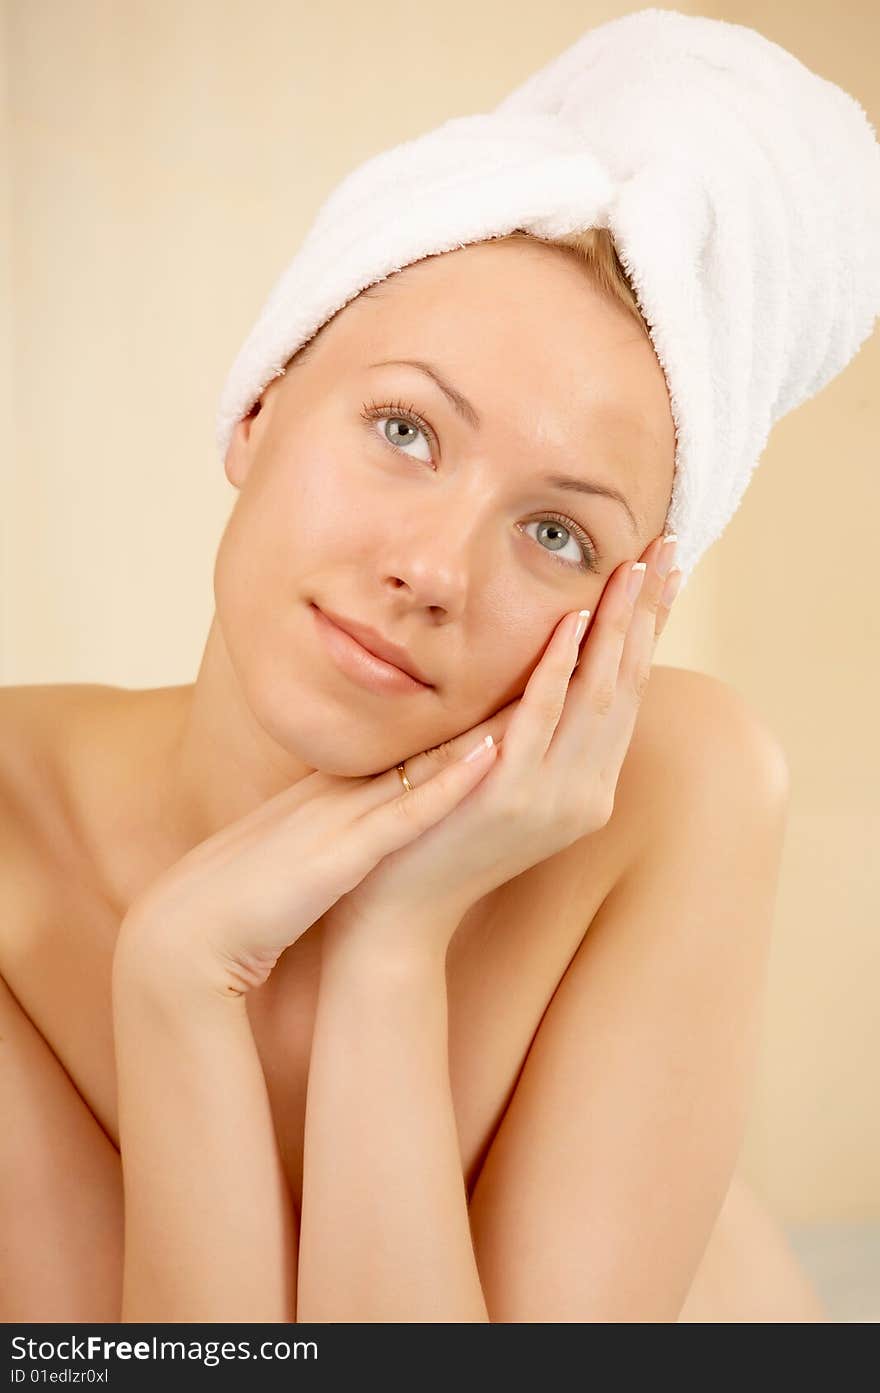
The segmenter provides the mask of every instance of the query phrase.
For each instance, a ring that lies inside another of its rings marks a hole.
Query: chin
[[[387,723],[377,727],[375,722],[354,720],[350,711],[341,712],[328,703],[325,693],[300,690],[286,700],[282,712],[275,701],[260,700],[253,711],[265,733],[295,760],[299,760],[309,768],[337,777],[358,778],[373,776],[393,767],[415,750],[399,753],[399,738],[392,743]]]
[[[399,731],[395,740],[391,739],[391,729],[387,724],[380,727],[368,723],[328,721],[326,707],[316,719],[314,726],[306,732],[300,727],[297,733],[297,744],[304,760],[314,767],[329,775],[352,778],[372,777],[394,767],[423,747],[409,742],[410,747],[401,749]]]
[[[307,661],[291,661],[291,653],[305,657],[301,634],[291,629],[234,650],[237,659],[233,662],[241,695],[259,729],[294,763],[337,777],[356,778],[376,776],[442,739],[442,734],[416,730],[408,740],[400,721],[389,714],[377,714],[375,699],[367,692],[361,702],[356,686],[347,691],[344,683],[328,680]]]

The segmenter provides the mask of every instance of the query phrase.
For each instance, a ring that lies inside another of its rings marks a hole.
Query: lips
[[[387,640],[376,630],[371,627],[340,615],[320,605],[321,612],[336,625],[347,633],[376,657],[397,667],[417,681],[428,687],[433,685],[427,677],[415,663],[406,649]]]

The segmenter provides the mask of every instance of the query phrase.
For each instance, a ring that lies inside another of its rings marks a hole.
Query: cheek
[[[346,481],[341,461],[328,449],[305,451],[290,463],[284,478],[284,505],[299,534],[306,537],[312,531],[322,532],[332,525],[333,514],[346,499]]]
[[[250,499],[241,494],[224,530],[215,558],[213,584],[216,613],[231,660],[238,667],[237,660],[253,648],[258,631],[255,626],[261,613],[265,625],[265,595],[271,584],[267,569],[266,537],[261,533],[262,519],[259,510],[252,508]]]
[[[353,494],[350,484],[351,469],[346,467],[340,451],[288,447],[283,454],[262,462],[240,493],[223,534],[215,562],[214,590],[218,616],[231,642],[233,636],[246,647],[252,647],[260,635],[271,637],[277,621],[281,623],[309,577],[322,567],[350,560],[359,538],[371,538],[369,499]]]
[[[263,649],[275,650],[283,645],[283,628],[299,591],[298,581],[302,570],[300,535],[297,523],[303,505],[297,495],[293,473],[277,463],[252,473],[238,497],[219,544],[214,570],[214,592],[217,614],[231,657],[252,660]]]
[[[338,553],[346,518],[356,513],[340,464],[328,450],[289,449],[262,474],[258,488],[241,496],[230,530],[230,548],[235,551],[237,562],[248,576],[253,589],[258,589],[264,599],[282,589],[290,589],[302,575]]]
[[[279,517],[272,518],[265,496],[257,507],[242,497],[221,539],[214,568],[214,590],[216,617],[228,659],[247,707],[265,732],[290,752],[308,749],[310,733],[310,705],[307,701],[303,712],[301,665],[302,610],[295,531],[286,538]],[[320,731],[323,718],[315,717],[316,725]]]
[[[520,626],[511,625],[510,616],[482,629],[482,638],[472,649],[455,690],[454,707],[462,718],[459,728],[463,730],[482,721],[502,707],[521,696],[530,677],[545,651],[555,623],[554,614],[536,624],[533,609],[531,615],[522,612]]]
[[[335,451],[326,448],[312,449],[290,462],[285,474],[283,487],[275,501],[275,511],[288,519],[288,551],[292,538],[294,555],[308,567],[351,561],[361,543],[367,544],[374,535],[374,520],[381,516],[382,506],[377,494],[375,477],[371,480],[367,471],[358,469],[355,461],[341,447]]]

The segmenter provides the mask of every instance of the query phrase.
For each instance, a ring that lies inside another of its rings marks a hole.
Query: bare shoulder
[[[31,684],[0,687],[0,865],[2,869],[2,908],[6,924],[26,922],[28,905],[43,912],[63,890],[65,866],[75,867],[77,851],[70,814],[70,792],[65,755],[74,742],[83,717],[123,690],[95,684]]]
[[[109,703],[123,696],[125,690],[100,684],[81,683],[77,684],[25,684],[0,688],[0,787],[6,798],[13,800],[21,816],[28,815],[31,821],[39,822],[42,816],[51,817],[52,809],[61,810],[65,801],[66,755],[74,743],[83,720],[94,715],[102,703]]]
[[[719,678],[694,670],[658,665],[653,667],[633,737],[618,783],[613,822],[619,817],[631,848],[638,848],[659,823],[669,821],[689,791],[704,799],[711,795],[718,799],[718,816],[732,815],[746,803],[778,806],[787,803],[790,783],[788,763],[781,740],[742,693]]]
[[[653,669],[636,734],[657,758],[701,758],[709,751],[750,757],[749,773],[754,772],[754,762],[763,765],[772,791],[788,792],[788,764],[781,740],[746,697],[733,686],[714,676],[694,670],[658,665]]]
[[[0,686],[0,717],[5,725],[7,721],[17,724],[22,729],[40,729],[55,720],[60,713],[92,709],[99,703],[116,700],[132,694],[128,689],[107,684],[106,683],[65,683],[23,684]]]

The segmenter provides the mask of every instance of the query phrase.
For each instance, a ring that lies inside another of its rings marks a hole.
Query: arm
[[[144,953],[121,944],[114,959],[113,998],[125,1215],[122,1322],[287,1322],[295,1319],[296,1241],[295,1217],[276,1139],[264,1076],[242,996],[227,1000],[203,984],[186,989],[179,957],[161,953],[147,960]]]
[[[115,1322],[119,1320],[123,1229],[122,1186],[118,1154],[51,1049],[0,976],[0,1182],[0,1323],[41,1322]]]
[[[759,1043],[766,967],[787,810],[787,774],[775,742],[742,718],[738,704],[722,693],[704,705],[692,697],[667,727],[669,739],[652,742],[648,768],[620,794],[637,802],[646,819],[641,849],[595,916],[542,1021],[514,1093],[473,1190],[471,1212],[475,1248],[492,1321],[676,1321],[731,1183],[744,1132]]]
[[[470,1235],[466,1193],[448,1069],[447,1002],[444,958],[436,954],[387,957],[325,946],[307,1093],[297,1321],[303,1322],[487,1322],[488,1316]]]
[[[47,1018],[62,995],[53,943],[65,915],[64,893],[46,873],[46,862],[32,835],[33,820],[24,783],[16,784],[12,751],[27,749],[25,734],[9,727],[5,707],[0,728],[0,953],[5,971],[0,977],[0,1322],[116,1322],[119,1318],[122,1265],[123,1209],[119,1154],[69,1074],[35,1021]]]

